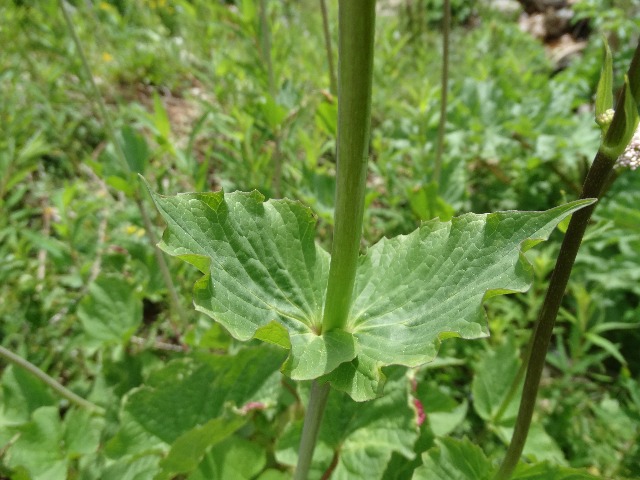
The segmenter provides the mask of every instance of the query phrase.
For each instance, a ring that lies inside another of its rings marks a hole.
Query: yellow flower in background
[[[145,231],[144,229],[134,225],[130,225],[125,228],[125,230],[126,234],[140,238],[145,235]]]
[[[110,53],[106,52],[103,52],[102,55],[102,60],[106,63],[113,61],[113,57]]]

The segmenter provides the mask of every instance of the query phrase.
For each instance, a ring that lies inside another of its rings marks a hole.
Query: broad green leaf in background
[[[188,194],[166,197],[152,194],[157,206],[168,224],[161,246],[166,252],[194,265],[206,275],[195,285],[194,298],[196,309],[207,314],[223,325],[236,338],[244,341],[256,337],[292,350],[284,370],[295,380],[305,380],[316,378],[335,369],[341,363],[353,359],[355,354],[352,336],[346,332],[336,331],[318,336],[322,321],[322,313],[330,256],[315,243],[315,220],[310,210],[291,200],[271,200],[266,203],[258,192],[225,194],[221,193]]]
[[[529,430],[525,446],[523,450],[523,457],[535,461],[551,461],[555,464],[562,465],[566,465],[567,463],[563,452],[556,442],[547,432],[542,424],[536,422],[531,425]],[[502,426],[497,427],[495,431],[507,447],[512,438],[514,429],[513,427],[514,421],[512,421],[512,426],[508,427]]]
[[[138,133],[131,127],[127,125],[121,128],[122,144],[122,148],[128,165],[132,172],[136,173],[143,174],[146,168],[150,155],[150,151],[146,140],[142,135]]]
[[[57,407],[48,406],[37,409],[33,414],[31,421],[21,426],[16,429],[19,434],[16,441],[7,450],[5,458],[6,465],[12,468],[22,467],[27,470],[33,480],[64,480],[68,478],[67,472],[70,461],[82,455],[91,453],[97,450],[100,442],[101,431],[104,424],[104,419],[91,416],[89,412],[72,410],[68,412],[63,422]]]
[[[550,464],[545,462],[531,465],[520,464],[513,475],[512,480],[596,480],[599,478],[579,470]]]
[[[220,443],[207,454],[196,471],[187,478],[191,480],[244,480],[255,477],[266,466],[266,452],[258,443],[247,440],[237,436],[232,436]]]
[[[472,385],[473,405],[476,412],[483,420],[494,423],[505,398],[509,391],[519,367],[520,361],[515,343],[507,340],[504,345],[486,351],[475,368],[475,373]],[[513,425],[517,412],[520,395],[521,385],[520,390],[513,396],[512,400],[498,419],[498,424]]]
[[[89,293],[81,302],[78,311],[78,316],[81,322],[88,340],[88,344],[94,347],[122,344],[126,343],[135,332],[142,322],[142,303],[128,283],[122,277],[114,276],[102,276],[89,286]]]
[[[432,382],[420,382],[414,395],[421,403],[425,411],[427,421],[434,435],[438,437],[442,437],[448,435],[459,425],[463,422],[466,416],[468,408],[468,404],[466,400],[459,403],[450,395],[445,392],[443,388]]]
[[[449,438],[444,438],[437,441],[438,445],[423,454],[423,465],[414,472],[413,480],[488,480],[494,476],[494,468],[483,452],[481,448],[471,443],[468,439],[460,440]],[[512,480],[596,480],[593,476],[578,470],[545,463],[520,464],[513,475]]]
[[[17,425],[28,421],[32,412],[41,407],[55,404],[56,400],[46,385],[26,370],[9,365],[5,369],[2,375],[0,398],[0,432],[7,432],[6,427],[13,425]]]
[[[337,388],[344,390],[357,400],[366,400],[379,393],[384,380],[380,366],[396,364],[415,367],[430,361],[436,356],[440,340],[457,336],[468,339],[488,336],[488,331],[482,303],[485,299],[501,294],[526,291],[532,283],[532,268],[522,253],[546,238],[563,218],[594,201],[582,200],[543,212],[499,212],[485,215],[469,214],[454,218],[451,222],[429,221],[411,234],[381,241],[375,245],[360,259],[348,329],[356,339],[357,359],[342,365],[324,378]]]
[[[157,478],[171,478],[180,473],[190,473],[196,469],[211,446],[230,436],[247,421],[248,406],[270,407],[277,403],[281,374],[277,371],[285,356],[283,352],[275,347],[263,345],[259,348],[244,348],[235,355],[199,355],[170,362],[163,368],[153,373],[144,386],[133,391],[126,400],[121,417],[121,429],[106,447],[113,458],[133,455],[132,462],[140,455],[156,455],[162,452],[169,452],[160,465],[163,470]]]
[[[477,414],[488,423],[505,445],[511,441],[521,395],[522,385],[506,407],[500,418],[496,418],[510,389],[521,362],[514,341],[508,341],[493,350],[487,350],[476,367],[472,385],[473,405]],[[539,423],[535,423],[531,426],[523,452],[524,457],[540,460],[551,460],[561,465],[566,463],[563,453],[556,443]]]
[[[492,476],[493,470],[491,462],[485,456],[481,448],[471,443],[468,439],[458,440],[451,438],[444,438],[437,441],[437,446],[429,450],[423,454],[423,465],[414,472],[413,480],[489,480]]]
[[[373,480],[382,478],[386,467],[395,451],[407,459],[414,458],[413,446],[418,437],[418,429],[415,410],[410,406],[409,393],[409,383],[403,369],[396,367],[389,383],[389,392],[385,396],[366,403],[355,402],[343,393],[334,390],[330,393],[319,434],[317,447],[309,478],[318,480],[329,469],[331,464],[335,461],[335,468],[330,478],[334,480]],[[277,445],[276,457],[280,463],[294,466],[297,462],[297,453],[302,425],[300,421],[287,430]]]

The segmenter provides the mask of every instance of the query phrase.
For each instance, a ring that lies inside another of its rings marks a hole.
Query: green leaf
[[[245,480],[254,477],[261,472],[266,463],[266,452],[260,445],[237,436],[232,436],[219,444],[206,455],[196,472],[189,476],[189,480]]]
[[[161,99],[159,95],[155,91],[153,96],[154,106],[154,115],[153,119],[156,130],[161,139],[165,141],[168,141],[171,134],[171,126],[166,109],[165,109]]]
[[[434,435],[438,437],[443,437],[449,434],[459,425],[464,421],[468,408],[468,404],[466,400],[459,404],[451,395],[446,393],[443,389],[433,382],[419,382],[415,396],[422,403],[426,416],[428,422]]]
[[[68,458],[74,458],[90,454],[96,451],[100,445],[101,435],[105,422],[104,418],[93,416],[90,412],[85,409],[71,409],[65,416],[64,422],[65,426],[63,438],[63,444]]]
[[[263,409],[275,405],[280,391],[280,376],[278,369],[284,358],[284,353],[277,348],[264,345],[259,348],[244,348],[235,355],[200,355],[173,361],[151,375],[146,385],[137,389],[130,394],[123,408],[120,432],[109,442],[108,451],[112,456],[122,456],[134,454],[155,454],[169,450],[167,456],[161,463],[162,471],[156,478],[172,478],[177,474],[187,474],[196,469],[211,446],[223,440],[247,422],[248,407],[258,405]]]
[[[451,438],[444,438],[437,441],[438,445],[423,454],[423,465],[414,472],[413,480],[489,480],[492,476],[492,465],[479,447],[471,443],[468,439],[458,440]]]
[[[160,456],[144,456],[132,459],[128,458],[122,459],[110,465],[100,473],[100,480],[151,480],[159,470],[158,464],[160,460]]]
[[[409,405],[409,383],[404,369],[396,367],[390,374],[390,384],[389,393],[383,397],[369,402],[359,403],[352,400],[343,393],[332,390],[329,397],[320,430],[310,478],[318,480],[333,462],[337,462],[331,476],[331,480],[356,480],[361,479],[372,480],[381,479],[394,451],[408,459],[414,458],[413,446],[418,437],[418,430],[415,411]],[[300,421],[283,434],[277,445],[276,457],[279,462],[292,466],[296,464],[301,427]]]
[[[63,430],[57,407],[41,407],[33,413],[32,421],[19,428],[20,435],[16,441],[8,450],[5,461],[8,466],[14,468],[21,466],[25,468],[34,480],[64,480],[67,475],[67,462],[62,453],[60,446],[62,442]]]
[[[552,461],[553,463],[563,465],[567,463],[562,451],[554,439],[549,435],[541,424],[534,422],[531,426],[529,430],[525,446],[523,450],[523,456],[531,460],[542,461]],[[514,428],[501,426],[496,429],[499,436],[503,441],[506,446],[511,440],[513,434]],[[514,419],[512,426],[516,423]]]
[[[195,427],[179,437],[172,445],[168,455],[161,463],[162,471],[156,478],[157,480],[174,478],[176,474],[194,471],[202,460],[208,448],[216,444],[230,436],[247,421],[241,416],[224,415],[208,421],[205,425]]]
[[[205,313],[220,323],[237,339],[245,341],[254,337],[292,349],[284,371],[297,381],[316,378],[335,369],[339,364],[351,360],[355,355],[353,339],[349,333],[340,330],[319,336],[330,256],[314,242],[315,220],[310,210],[289,199],[265,201],[258,192],[225,194],[221,193],[183,194],[168,198],[151,193],[158,208],[168,225],[160,246],[163,250],[192,264],[206,275],[195,284],[194,297],[196,309]]]
[[[532,465],[526,465],[521,463],[512,476],[512,480],[595,480],[599,478],[579,470],[545,463],[541,463]]]
[[[13,468],[22,467],[26,469],[34,480],[63,480],[67,478],[67,470],[69,461],[85,454],[91,454],[97,450],[105,419],[92,417],[89,412],[70,409],[62,423],[57,407],[48,406],[37,409],[32,416],[32,420],[16,429],[19,434],[16,441],[8,449],[5,460],[7,465]]]
[[[454,218],[451,222],[429,221],[411,234],[381,241],[375,245],[360,259],[354,291],[354,299],[347,328],[356,338],[357,360],[342,366],[326,377],[335,387],[345,391],[358,400],[365,400],[380,390],[382,379],[380,366],[397,364],[416,367],[434,359],[441,340],[453,337],[470,339],[488,336],[488,331],[482,303],[486,298],[506,293],[527,291],[532,282],[532,268],[522,253],[546,238],[563,218],[594,201],[582,200],[543,212],[499,212],[485,215],[469,214]]]
[[[30,414],[41,407],[55,404],[56,400],[52,395],[48,387],[40,380],[26,370],[9,365],[3,372],[1,385],[2,391],[0,406],[0,431],[7,426],[28,422],[30,418]]]
[[[94,346],[105,346],[126,343],[141,324],[142,320],[142,302],[136,296],[132,287],[120,276],[102,276],[89,286],[88,294],[81,302],[78,311],[78,316],[83,326],[86,336]]]
[[[607,155],[612,159],[617,159],[624,151],[631,140],[637,128],[639,119],[638,108],[630,88],[629,79],[625,76],[623,112],[616,112],[608,131],[603,140],[602,148]]]
[[[123,150],[127,162],[132,172],[142,174],[144,173],[150,154],[148,145],[144,137],[136,132],[134,129],[127,125],[122,128],[121,131]]]
[[[596,117],[598,117],[605,113],[608,109],[612,109],[614,105],[613,100],[613,64],[611,52],[606,38],[603,38],[604,44],[604,59],[597,88],[595,102],[595,111]]]
[[[544,212],[507,212],[484,215],[468,214],[448,222],[430,221],[411,234],[379,242],[360,259],[351,314],[346,331],[334,330],[319,336],[330,256],[314,243],[315,220],[309,210],[298,203],[286,199],[265,201],[258,192],[225,194],[219,193],[184,193],[170,198],[150,193],[168,225],[160,247],[168,253],[196,266],[205,276],[194,285],[194,301],[197,309],[217,320],[237,339],[245,341],[255,337],[291,349],[283,371],[296,381],[323,377],[358,401],[374,398],[381,393],[384,380],[382,366],[398,364],[414,367],[433,360],[442,339],[453,337],[478,338],[488,334],[482,303],[487,297],[528,289],[531,283],[531,267],[521,253],[548,236],[560,220],[593,200],[583,200]]]
[[[515,344],[511,340],[493,350],[488,350],[475,368],[475,374],[472,384],[473,405],[476,412],[483,420],[493,422],[512,385],[514,379],[519,368],[520,362]],[[512,425],[517,414],[519,394],[522,388],[522,384],[501,416],[499,424],[505,423]]]

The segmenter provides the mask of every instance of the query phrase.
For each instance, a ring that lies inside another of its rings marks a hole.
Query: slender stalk
[[[334,217],[334,229],[331,260],[323,322],[323,331],[345,327],[351,303],[362,230],[369,144],[375,17],[375,0],[339,0],[339,52],[337,166],[336,202]]]
[[[260,6],[260,38],[262,58],[267,71],[268,89],[271,96],[275,99],[276,92],[274,72],[273,69],[271,47],[271,34],[268,21],[267,0],[260,0],[259,8]]]
[[[330,91],[333,95],[337,95],[337,84],[333,56],[333,52],[331,44],[330,26],[329,21],[328,12],[326,4],[326,0],[320,0],[320,7],[322,15],[323,25],[323,29],[325,44],[329,73],[330,87]]]
[[[362,229],[369,142],[375,20],[375,0],[339,0],[339,55],[337,169],[336,204],[334,218],[335,227],[323,322],[323,331],[345,327],[352,297]],[[311,463],[316,441],[330,388],[328,384],[320,385],[315,381],[312,386],[299,449],[299,455],[294,480],[306,480]]]
[[[443,32],[442,67],[441,78],[441,91],[440,114],[437,137],[437,145],[436,156],[434,164],[433,180],[439,188],[442,164],[442,158],[444,147],[444,141],[446,122],[446,115],[448,95],[449,69],[449,51],[450,41],[451,13],[450,0],[444,0],[443,7],[444,11],[442,28]]]
[[[315,380],[312,384],[310,396],[305,416],[304,423],[299,450],[299,458],[294,476],[294,480],[306,480],[311,464],[317,436],[330,390],[330,385],[327,383],[320,385]]]
[[[0,357],[13,364],[27,371],[42,381],[60,395],[73,404],[91,411],[102,416],[105,414],[105,410],[101,407],[77,395],[73,392],[65,387],[56,380],[28,361],[1,346],[0,347]]]
[[[272,58],[271,33],[268,18],[268,13],[267,0],[260,0],[259,6],[260,10],[260,48],[263,62],[267,72],[268,90],[269,94],[275,103],[277,92],[274,72]],[[281,139],[281,132],[279,126],[273,131],[275,147],[272,158],[274,168],[272,181],[273,189],[273,193],[276,198],[281,196],[282,186],[282,162]]]
[[[69,32],[72,38],[81,61],[83,71],[91,90],[92,96],[99,110],[106,127],[107,134],[115,149],[116,157],[125,171],[131,172],[124,152],[115,132],[115,128],[108,113],[102,96],[96,84],[81,43],[77,35],[75,28],[64,4],[64,0],[59,0],[59,4]],[[149,216],[143,203],[139,196],[139,190],[136,182],[135,201],[143,220],[147,237],[152,246],[166,287],[168,291],[172,308],[177,317],[181,319],[187,319],[182,307],[167,264],[157,244],[157,239],[154,234]]]
[[[556,318],[567,286],[571,271],[589,221],[596,205],[591,205],[573,214],[562,244],[556,263],[529,347],[530,353],[521,402],[512,439],[504,459],[493,480],[509,480],[521,456],[528,434],[535,405],[541,377]],[[601,146],[588,173],[584,183],[581,198],[601,198],[605,186],[607,186],[616,160]],[[616,112],[603,144],[609,139],[619,138],[624,122],[625,89],[622,89],[617,101]],[[640,43],[636,49],[628,74],[632,93],[637,104],[640,97]]]

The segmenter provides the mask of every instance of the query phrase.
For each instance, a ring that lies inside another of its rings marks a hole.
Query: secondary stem
[[[85,54],[70,17],[64,4],[64,0],[59,0],[59,4],[69,32],[72,38],[81,61],[84,73],[91,88],[91,92],[105,124],[107,134],[114,147],[116,153],[116,157],[120,163],[122,168],[127,172],[131,171],[127,162],[125,154],[115,132],[115,128],[108,113],[103,99],[94,79]],[[177,317],[184,320],[186,316],[181,306],[177,292],[165,260],[157,245],[157,240],[151,228],[152,225],[143,203],[139,196],[139,189],[136,187],[135,195],[136,199],[136,203],[145,224],[145,230],[149,241],[154,249],[157,261],[166,287],[169,293],[170,301],[174,312]],[[177,329],[174,333],[178,335]]]
[[[444,11],[442,28],[443,32],[442,72],[441,81],[441,91],[440,114],[437,137],[437,145],[436,156],[434,164],[433,180],[439,187],[442,163],[442,158],[444,147],[444,138],[446,123],[446,115],[448,92],[449,70],[449,52],[451,16],[450,0],[444,0],[443,7]]]
[[[306,412],[299,450],[299,457],[294,477],[294,480],[306,480],[311,465],[317,437],[331,385],[327,383],[320,385],[315,380],[312,384],[309,401]]]
[[[567,286],[571,271],[589,221],[596,205],[594,204],[577,211],[573,214],[564,238],[539,317],[528,348],[530,352],[527,364],[527,369],[520,406],[513,436],[505,457],[494,480],[509,480],[521,456],[528,434],[535,405],[541,377],[556,318]],[[601,198],[605,186],[609,179],[617,159],[612,157],[601,147],[597,154],[584,182],[581,198]],[[640,43],[636,49],[628,74],[632,91],[636,104],[640,98]],[[613,131],[617,121],[619,124],[624,114],[625,88],[618,97],[615,116],[607,135],[618,135]]]
[[[339,59],[338,102],[337,171],[336,199],[332,253],[323,321],[323,331],[345,327],[350,307],[358,258],[362,228],[369,145],[375,18],[375,0],[339,0]]]
[[[0,347],[0,356],[9,362],[22,368],[30,373],[39,379],[63,397],[79,407],[87,409],[99,415],[104,415],[105,411],[103,408],[90,402],[71,391],[40,369],[28,361],[1,346]]]
[[[323,25],[323,30],[329,73],[330,87],[330,91],[333,95],[337,95],[337,82],[335,72],[332,47],[331,42],[330,30],[328,12],[326,4],[326,0],[319,0],[322,15]]]
[[[334,234],[322,329],[326,331],[345,327],[350,307],[356,272],[362,228],[369,144],[375,20],[375,0],[339,0],[338,123],[336,204],[334,216]],[[305,418],[294,480],[305,480],[308,474],[323,413],[330,390],[330,385],[313,382]]]

